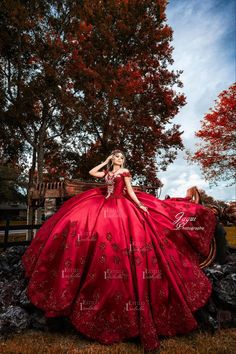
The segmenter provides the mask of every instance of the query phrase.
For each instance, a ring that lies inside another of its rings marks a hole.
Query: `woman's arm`
[[[136,203],[139,208],[147,212],[148,212],[148,208],[143,205],[139,200],[134,192],[134,190],[133,189],[130,180],[131,182],[131,177],[125,176],[124,178],[127,190],[128,193],[132,200]],[[124,172],[129,172],[128,170]]]
[[[89,172],[89,174],[95,177],[99,177],[100,178],[104,177],[105,173],[103,172],[98,172],[103,166],[107,165],[107,164],[112,157],[112,155],[110,155],[105,161],[96,166],[92,169]]]

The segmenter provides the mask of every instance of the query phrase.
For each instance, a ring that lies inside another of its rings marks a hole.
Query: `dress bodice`
[[[105,174],[105,176],[104,176],[107,187],[106,199],[110,197],[114,197],[117,198],[122,197],[126,194],[124,177],[129,176],[127,177],[131,177],[133,176],[129,173],[131,172],[123,172],[115,174],[111,174],[108,170],[104,170]]]

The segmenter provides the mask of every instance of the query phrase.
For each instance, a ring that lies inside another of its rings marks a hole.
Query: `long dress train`
[[[68,316],[73,325],[79,332],[104,344],[109,344],[133,337],[139,336],[143,347],[147,350],[159,348],[159,335],[171,336],[190,332],[198,326],[193,312],[203,306],[210,296],[212,289],[211,283],[199,266],[200,259],[208,255],[215,228],[216,220],[213,212],[203,206],[189,202],[189,198],[177,198],[161,200],[145,192],[137,191],[135,193],[139,200],[148,208],[149,214],[138,208],[126,192],[124,177],[131,176],[130,172],[123,172],[112,178],[106,169],[105,179],[107,187],[99,187],[88,190],[66,201],[57,212],[44,223],[27,249],[22,258],[26,276],[29,280],[27,291],[28,297],[33,304],[44,311],[46,317]]]

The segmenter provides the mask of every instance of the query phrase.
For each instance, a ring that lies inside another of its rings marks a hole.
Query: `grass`
[[[228,242],[231,247],[236,248],[236,226],[233,226],[227,227],[226,226],[224,227],[227,234],[226,237]]]
[[[103,345],[85,338],[79,334],[48,333],[34,330],[29,330],[25,332],[16,334],[3,338],[0,347],[1,354],[96,354],[143,354],[144,351],[138,339],[128,341],[111,345]],[[236,329],[222,329],[212,334],[196,331],[188,335],[168,338],[169,339],[161,339],[160,351],[152,351],[152,353],[169,354],[236,354]]]

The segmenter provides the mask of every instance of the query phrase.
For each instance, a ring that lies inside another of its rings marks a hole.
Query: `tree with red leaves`
[[[197,145],[199,149],[193,154],[188,153],[188,160],[190,161],[197,162],[201,167],[205,178],[217,184],[217,182],[222,180],[228,182],[228,185],[232,185],[235,181],[236,155],[235,156],[236,146],[236,83],[220,93],[218,100],[215,100],[216,103],[214,108],[209,110],[211,111],[206,114],[201,122],[201,129],[194,134],[203,141]]]
[[[156,174],[160,169],[164,170],[176,157],[178,149],[183,149],[180,126],[171,122],[185,102],[185,96],[175,91],[183,85],[179,79],[181,72],[170,70],[169,66],[173,63],[171,41],[173,32],[166,22],[166,0],[154,0],[100,1],[86,0],[82,2],[45,0],[26,2],[22,0],[4,0],[1,5],[0,28],[0,47],[1,51],[0,72],[0,96],[1,106],[0,117],[6,129],[15,130],[16,134],[24,144],[24,154],[32,157],[32,175],[37,168],[38,173],[38,183],[42,181],[44,170],[53,171],[58,168],[57,175],[65,171],[70,177],[87,178],[89,169],[107,156],[113,148],[121,148],[127,156],[127,164],[140,183],[160,184]]]
[[[140,182],[155,184],[160,183],[156,177],[157,173],[160,169],[165,170],[168,164],[174,161],[178,150],[183,148],[181,137],[180,125],[172,124],[172,120],[185,103],[185,97],[181,94],[177,93],[175,89],[182,86],[179,78],[180,72],[169,71],[169,65],[173,63],[171,42],[172,38],[172,29],[167,25],[165,12],[166,6],[166,1],[135,0],[119,1],[84,1],[82,6],[72,5],[73,20],[68,28],[69,33],[67,39],[70,56],[68,63],[68,75],[74,84],[73,88],[78,94],[78,113],[81,117],[88,139],[82,147],[78,162],[81,167],[78,172],[81,177],[85,176],[90,168],[106,157],[115,148],[119,148],[125,152],[128,165]],[[77,134],[84,137],[84,131]]]
[[[61,27],[66,15],[64,10],[60,15],[60,21],[56,22],[55,5],[53,1],[34,1],[30,2],[14,1],[3,1],[1,5],[0,30],[0,48],[1,52],[0,71],[0,99],[1,103],[0,112],[1,125],[4,133],[0,134],[0,146],[4,155],[9,152],[9,140],[12,146],[10,162],[15,161],[17,156],[22,162],[22,156],[26,156],[32,160],[29,180],[34,173],[37,168],[37,182],[42,183],[47,153],[51,156],[59,151],[63,152],[63,147],[59,139],[66,139],[73,128],[74,115],[73,106],[75,99],[67,88],[69,81],[64,74],[64,67],[65,59],[64,48],[60,37]],[[6,139],[11,133],[11,139]]]

